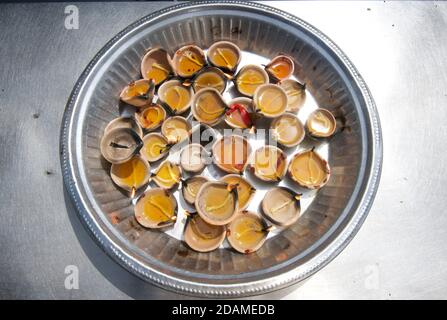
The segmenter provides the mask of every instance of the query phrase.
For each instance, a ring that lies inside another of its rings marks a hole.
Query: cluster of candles
[[[177,220],[178,204],[172,193],[181,185],[182,195],[185,201],[196,209],[186,212],[188,217],[184,232],[184,240],[194,250],[207,252],[218,248],[226,238],[234,249],[243,253],[250,253],[260,248],[274,225],[286,227],[296,222],[300,214],[300,195],[287,187],[273,187],[265,195],[261,205],[262,217],[246,210],[256,191],[254,187],[243,175],[247,168],[260,180],[273,183],[282,180],[287,173],[299,186],[309,189],[318,189],[328,182],[330,171],[328,163],[313,149],[294,154],[288,164],[285,154],[278,146],[266,145],[252,152],[249,141],[241,135],[233,134],[221,137],[208,150],[200,143],[191,143],[192,128],[191,121],[183,116],[190,112],[192,117],[200,123],[199,127],[210,129],[223,121],[231,128],[255,131],[258,118],[269,118],[273,137],[279,145],[287,148],[296,146],[302,142],[306,134],[317,139],[330,137],[336,132],[336,119],[330,111],[320,108],[311,113],[304,126],[296,115],[304,103],[306,95],[305,86],[290,78],[294,72],[294,63],[291,57],[279,54],[263,67],[251,64],[239,68],[242,52],[234,43],[221,41],[213,44],[206,52],[194,45],[185,46],[177,50],[172,57],[162,48],[149,49],[142,60],[141,69],[142,79],[131,82],[121,91],[120,98],[123,102],[136,108],[135,116],[128,118],[119,117],[106,126],[101,142],[101,151],[104,158],[111,163],[110,175],[115,184],[128,192],[132,198],[152,180],[157,186],[148,189],[139,196],[135,205],[135,218],[145,228],[165,228],[173,225]],[[214,182],[200,174],[206,166],[207,158],[211,158],[215,165],[228,175]],[[152,173],[150,165],[162,159],[180,144],[184,144],[178,162],[163,160]],[[228,81],[233,81],[234,86],[241,96],[226,102],[222,95],[226,90]],[[183,179],[185,171],[190,176]]]

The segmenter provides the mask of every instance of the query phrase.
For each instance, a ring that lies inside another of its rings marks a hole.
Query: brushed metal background
[[[275,2],[270,4],[307,20],[325,33],[340,46],[358,68],[373,93],[381,116],[384,139],[384,164],[381,185],[372,210],[362,229],[345,251],[328,266],[301,286],[281,291],[268,297],[305,298],[426,298],[447,297],[447,253],[445,247],[447,218],[444,214],[446,167],[442,161],[447,131],[443,120],[447,120],[447,71],[445,67],[447,10],[447,3],[384,3],[380,2],[336,3],[313,3]],[[65,104],[73,85],[84,67],[108,39],[133,21],[171,3],[114,3],[106,4],[83,3],[77,5],[80,12],[80,30],[64,29],[64,4],[40,4],[0,5],[0,63],[2,67],[0,86],[0,170],[2,183],[0,198],[2,222],[0,228],[0,298],[183,298],[145,284],[111,261],[91,240],[81,225],[69,201],[65,201],[59,164],[59,128]],[[77,265],[80,273],[80,289],[66,291],[64,270],[67,265]]]

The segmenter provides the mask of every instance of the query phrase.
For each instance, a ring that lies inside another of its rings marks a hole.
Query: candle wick
[[[113,142],[111,142],[110,145],[111,147],[116,148],[120,148],[129,149],[129,146],[124,145]]]

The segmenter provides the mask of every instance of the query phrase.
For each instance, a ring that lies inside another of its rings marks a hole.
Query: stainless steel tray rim
[[[367,215],[378,187],[380,177],[382,160],[382,140],[379,120],[375,104],[368,88],[356,69],[342,51],[328,38],[317,29],[298,18],[277,9],[260,4],[237,1],[222,1],[218,2],[204,1],[190,4],[181,4],[166,8],[142,18],[129,26],[118,34],[103,47],[85,69],[74,88],[66,108],[61,129],[61,162],[65,187],[73,200],[82,221],[107,254],[124,267],[143,279],[163,288],[177,292],[199,296],[222,297],[230,297],[256,295],[279,289],[305,279],[323,267],[342,251],[357,232]],[[137,29],[154,20],[162,18],[164,14],[187,8],[199,8],[203,6],[221,6],[222,4],[241,7],[245,9],[257,9],[289,21],[314,34],[327,46],[332,50],[349,71],[361,91],[362,98],[365,99],[370,122],[372,127],[373,144],[371,154],[373,158],[372,165],[368,178],[367,188],[359,202],[358,208],[352,219],[342,232],[325,248],[316,256],[301,265],[276,276],[250,282],[233,284],[205,284],[169,276],[142,264],[134,257],[132,253],[119,247],[115,241],[104,232],[103,228],[93,216],[92,208],[84,200],[85,191],[81,186],[73,164],[78,163],[74,157],[73,146],[69,144],[75,125],[73,117],[74,110],[78,105],[79,95],[84,90],[93,69],[98,66],[98,62],[116,45],[124,38]]]

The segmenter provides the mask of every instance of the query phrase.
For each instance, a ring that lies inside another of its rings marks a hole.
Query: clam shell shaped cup
[[[220,93],[216,89],[212,88],[206,88],[201,90],[196,93],[192,102],[192,113],[195,119],[201,123],[206,124],[211,126],[215,125],[220,122],[226,111],[228,107]]]
[[[206,88],[196,92],[196,93],[192,102],[192,113],[195,119],[201,123],[211,126],[215,125],[220,122],[228,107],[220,93],[216,89],[212,88]]]
[[[174,196],[166,190],[159,188],[152,188],[147,191],[138,199],[134,209],[135,218],[143,227],[157,229],[169,226],[175,223],[177,216],[177,202]]]
[[[186,45],[177,50],[174,54],[172,60],[172,65],[175,73],[179,76],[183,78],[191,78],[201,70],[206,64],[206,59],[203,50],[199,47],[195,45]]]
[[[257,65],[249,64],[251,65],[246,65],[242,67],[234,78],[234,83],[237,89],[241,94],[249,97],[253,97],[254,93],[259,86],[269,83],[269,77],[267,73],[264,69]]]
[[[274,84],[265,84],[258,87],[254,93],[253,99],[253,103],[255,107],[255,111],[260,113],[264,116],[268,118],[275,118],[285,113],[288,105],[288,100],[286,92],[279,86]]]
[[[130,160],[133,156],[139,152],[143,145],[143,143],[139,135],[133,130],[129,128],[115,128],[105,133],[102,138],[100,144],[100,148],[102,156],[110,163],[122,163]]]
[[[227,239],[231,246],[238,252],[248,254],[257,251],[264,243],[269,232],[268,227],[264,220],[259,217],[255,213],[243,211],[237,215],[227,228]]]
[[[208,61],[214,66],[230,73],[234,73],[241,60],[241,51],[238,46],[231,42],[227,41],[218,41],[210,46],[207,52]]]
[[[199,190],[196,197],[195,204],[196,209],[201,218],[208,223],[214,225],[225,225],[232,221],[236,215],[238,206],[238,199],[236,185],[231,185],[221,182],[208,182],[203,184]]]
[[[139,108],[147,106],[152,103],[155,91],[155,84],[152,79],[146,80],[148,79],[141,79],[139,80],[133,81],[126,86],[120,93],[120,99],[124,102],[135,107]]]
[[[161,128],[161,132],[167,139],[171,143],[177,143],[189,138],[191,131],[191,124],[184,117],[178,116],[173,116],[175,117],[170,117],[166,119],[163,123]]]
[[[308,132],[312,137],[319,138],[327,138],[331,136],[335,133],[336,129],[336,120],[333,114],[327,109],[319,108],[311,113],[308,118],[306,122],[306,128]]]
[[[158,129],[166,118],[166,112],[164,108],[157,104],[151,104],[150,106],[146,107],[140,111],[135,114],[136,119],[141,127],[148,131],[152,131]]]
[[[301,152],[294,155],[290,161],[288,168],[288,173],[291,179],[298,183],[302,187],[309,189],[318,189],[325,185],[328,181],[330,176],[330,168],[326,160],[325,160],[317,153],[313,149]]]
[[[179,165],[175,164],[168,160],[164,160],[159,166],[152,177],[153,181],[161,188],[166,189],[172,189],[178,186],[182,178],[182,171]]]
[[[123,163],[119,164],[112,164],[110,171],[111,177],[114,183],[124,190],[129,191],[133,193],[148,183],[150,179],[150,167],[147,161],[140,156],[136,155],[129,160]]]
[[[205,168],[206,162],[206,158],[208,153],[203,146],[197,143],[192,143],[194,144],[189,144],[184,147],[183,148],[180,153],[180,164],[183,169],[188,172],[195,173],[201,172]]]
[[[276,225],[284,227],[289,226],[296,222],[299,218],[301,209],[300,202],[300,195],[287,188],[283,187],[276,187],[269,190],[265,195],[261,203],[262,213],[267,219]]]
[[[212,152],[214,163],[222,170],[228,173],[234,173],[238,174],[242,173],[245,169],[248,163],[249,158],[251,153],[251,147],[247,139],[243,137],[236,135],[229,136],[225,136],[220,139],[216,141],[212,148]]]
[[[211,225],[201,218],[197,213],[188,218],[185,228],[183,237],[188,246],[194,250],[200,252],[208,252],[217,249],[221,245],[225,238],[226,234],[226,230],[225,226],[219,226]]]
[[[182,182],[182,194],[185,201],[190,205],[194,205],[198,191],[200,190],[201,186],[207,182],[209,182],[209,178],[202,176],[192,176]]]
[[[219,179],[222,181],[229,184],[237,184],[238,204],[238,210],[240,211],[245,209],[250,203],[254,196],[256,192],[256,188],[246,179],[240,175],[236,174],[229,174]]]
[[[284,114],[273,120],[270,127],[272,131],[272,138],[282,145],[286,147],[293,147],[301,143],[305,136],[305,130],[303,125],[299,119],[294,114],[288,113],[284,113]]]
[[[184,86],[180,80],[173,79],[165,82],[159,87],[158,92],[158,98],[161,103],[168,109],[169,109],[171,113],[176,115],[184,113],[189,109],[194,95],[191,87]]]
[[[250,165],[251,169],[255,176],[261,180],[269,182],[276,182],[282,180],[285,174],[287,167],[287,159],[285,155],[282,150],[274,146],[267,145],[256,150],[253,154],[251,158]]]
[[[225,75],[220,69],[213,67],[205,67],[195,76],[192,82],[193,89],[196,92],[205,88],[214,88],[222,94],[225,90],[227,81],[227,77]]]
[[[225,115],[225,122],[231,127],[237,129],[244,129],[251,128],[254,124],[251,115],[254,112],[253,107],[253,103],[252,99],[245,97],[238,97],[231,100],[228,105],[229,109]],[[239,109],[241,107],[246,110],[245,112]],[[241,106],[236,109],[234,106],[236,105]]]
[[[274,80],[279,81],[284,80],[290,77],[294,72],[294,63],[290,56],[283,55],[278,55],[271,60],[266,66],[265,69],[267,72]]]
[[[303,107],[306,100],[306,90],[304,85],[295,80],[291,79],[287,79],[280,82],[279,85],[286,93],[288,98],[288,102],[287,111],[295,113],[299,111]]]
[[[141,65],[141,74],[144,79],[153,79],[156,86],[160,85],[163,82],[171,75],[174,73],[171,66],[170,59],[169,55],[165,49],[159,48],[152,48],[147,51],[142,60]]]
[[[159,133],[154,132],[148,134],[143,137],[143,141],[144,145],[140,152],[145,159],[150,162],[154,162],[161,159],[168,153],[170,146],[169,141],[163,135]]]

